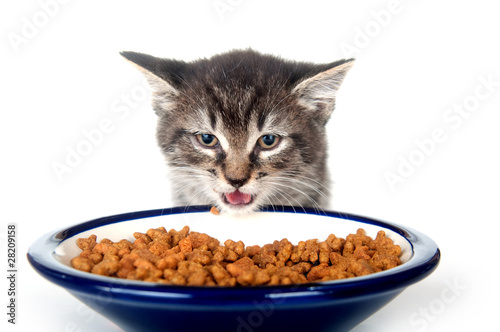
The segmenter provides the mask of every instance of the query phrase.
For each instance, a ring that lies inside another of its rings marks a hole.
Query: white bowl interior
[[[76,244],[77,238],[85,238],[93,234],[97,235],[98,242],[105,238],[115,241],[126,239],[134,241],[133,232],[145,233],[148,229],[163,226],[168,230],[172,229],[179,230],[188,225],[191,231],[204,233],[216,238],[222,243],[228,239],[236,241],[242,240],[246,246],[255,245],[262,245],[286,238],[294,244],[310,239],[317,239],[323,242],[331,233],[344,238],[348,235],[356,232],[358,228],[363,228],[368,236],[375,238],[378,231],[384,230],[389,238],[402,248],[401,259],[403,263],[407,262],[413,254],[410,242],[402,236],[392,230],[370,224],[366,224],[346,219],[325,216],[296,213],[260,212],[244,217],[233,217],[225,215],[216,215],[206,212],[195,213],[175,214],[130,220],[99,227],[77,234],[65,240],[55,248],[54,257],[66,266],[70,266],[70,260],[74,257],[79,255],[81,251]]]

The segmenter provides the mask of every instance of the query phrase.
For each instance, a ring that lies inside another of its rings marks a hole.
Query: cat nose
[[[229,183],[230,184],[237,189],[243,186],[248,180],[248,178],[237,179],[233,179],[226,177],[226,179]]]

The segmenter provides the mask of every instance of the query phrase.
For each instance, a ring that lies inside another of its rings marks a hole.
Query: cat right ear
[[[292,92],[297,95],[300,104],[307,109],[315,113],[315,118],[325,125],[328,120],[335,107],[336,94],[347,73],[351,68],[354,63],[354,59],[347,59],[338,61],[329,65],[330,68],[304,80],[295,87]]]
[[[179,94],[179,89],[182,85],[182,74],[187,64],[181,61],[157,58],[153,56],[135,52],[125,51],[119,53],[140,70],[146,78],[148,82],[153,90],[153,97],[152,104],[157,115],[165,114],[175,106],[177,97]]]

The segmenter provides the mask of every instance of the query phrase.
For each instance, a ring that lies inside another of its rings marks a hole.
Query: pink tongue
[[[238,190],[235,191],[231,193],[226,193],[225,196],[227,200],[230,204],[236,205],[241,204],[247,204],[251,201],[252,197],[250,194],[246,194],[242,193]]]

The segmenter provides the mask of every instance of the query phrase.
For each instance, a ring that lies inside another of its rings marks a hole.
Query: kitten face
[[[286,205],[321,208],[327,202],[328,192],[326,164],[326,144],[325,125],[334,107],[335,93],[352,63],[350,60],[322,65],[292,62],[246,50],[231,52],[189,63],[172,60],[160,59],[138,53],[124,52],[123,56],[137,65],[146,76],[154,89],[153,106],[158,116],[157,139],[167,161],[175,202],[182,205],[211,204],[226,212],[241,214],[253,211],[264,205]]]

